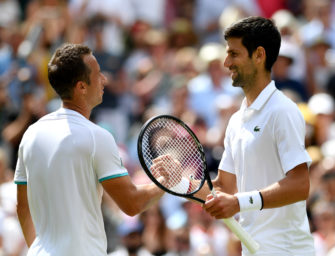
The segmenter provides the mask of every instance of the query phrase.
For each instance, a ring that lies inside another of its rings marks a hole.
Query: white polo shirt
[[[43,117],[37,122],[29,127],[24,135],[20,145],[17,165],[14,180],[16,184],[27,184],[28,197],[29,205],[37,236],[29,250],[28,255],[87,256],[106,256],[107,245],[101,209],[101,202],[103,190],[100,182],[107,179],[128,175],[127,171],[123,166],[118,153],[118,149],[113,137],[109,132],[96,125],[77,112],[62,108]]]
[[[242,192],[262,189],[284,178],[287,172],[303,162],[310,164],[311,160],[305,148],[304,142],[305,136],[305,122],[296,104],[284,95],[281,91],[277,90],[273,81],[263,90],[251,106],[247,107],[245,98],[240,109],[231,118],[227,128],[225,140],[225,151],[219,165],[219,169],[236,175],[238,191]],[[283,207],[258,211],[252,211],[240,213],[240,223],[261,246],[259,252],[253,255],[290,256],[314,256],[313,239],[310,233],[305,200]],[[249,255],[247,249],[243,248],[243,255]]]

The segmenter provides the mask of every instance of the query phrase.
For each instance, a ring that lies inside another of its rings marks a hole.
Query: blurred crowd
[[[0,0],[0,214],[0,255],[13,256],[25,255],[26,248],[16,215],[16,188],[13,182],[17,151],[22,135],[28,126],[44,115],[60,107],[60,102],[47,80],[47,64],[54,50],[64,42],[83,43],[91,48],[108,80],[103,103],[92,112],[92,121],[110,131],[117,141],[123,161],[135,183],[139,184],[149,182],[137,159],[137,138],[141,127],[148,118],[158,114],[171,114],[184,120],[194,131],[204,146],[211,175],[215,177],[224,146],[223,139],[228,120],[238,108],[243,98],[242,89],[231,86],[231,79],[222,64],[226,54],[222,31],[237,19],[252,15],[260,15],[274,20],[282,35],[282,44],[279,56],[273,68],[272,75],[277,87],[297,103],[306,121],[306,147],[313,161],[310,170],[311,186],[307,209],[314,238],[317,256],[335,256],[335,250],[335,18],[335,0]],[[103,208],[108,240],[108,254],[115,256],[137,255],[194,256],[236,256],[241,254],[241,245],[234,235],[219,221],[212,219],[198,204],[166,195],[158,204],[139,216],[129,217],[121,213],[110,198],[104,195]]]

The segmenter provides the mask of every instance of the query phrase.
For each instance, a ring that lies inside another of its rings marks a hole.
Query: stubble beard
[[[237,74],[236,76],[233,80],[232,78],[232,84],[234,87],[238,87],[243,88],[245,84],[245,80],[243,76],[237,71],[236,70]]]
[[[255,69],[252,73],[247,75],[245,73],[244,75],[240,73],[237,71],[236,70],[237,74],[235,78],[236,79],[232,79],[232,85],[235,87],[245,88],[254,83],[256,75],[257,75],[257,71]]]

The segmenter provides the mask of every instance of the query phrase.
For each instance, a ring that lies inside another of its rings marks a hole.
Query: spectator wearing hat
[[[190,95],[190,106],[198,115],[206,121],[206,125],[210,128],[213,126],[218,118],[218,112],[216,108],[215,102],[218,97],[223,94],[232,96],[236,96],[242,94],[242,90],[232,86],[232,82],[223,66],[223,61],[226,55],[225,49],[221,44],[215,43],[209,43],[200,48],[199,55],[199,59],[203,62],[204,70],[197,76],[189,81],[188,88]]]
[[[291,67],[295,60],[296,48],[298,47],[294,44],[283,40],[280,48],[279,55],[273,67],[273,79],[275,80],[277,88],[285,92],[289,93],[294,93],[295,97],[294,101],[305,102],[309,99],[307,90],[306,85],[298,80],[291,77],[289,73]]]
[[[329,41],[324,34],[320,34],[313,39],[306,47],[306,57],[307,71],[306,76],[307,74],[306,80],[310,94],[315,94],[321,92],[327,92],[327,84],[333,72],[333,68],[330,64],[329,59],[327,58],[330,48],[331,50],[331,45]]]
[[[333,98],[329,94],[325,93],[319,93],[314,95],[309,99],[308,103],[308,107],[315,116],[316,120],[315,121],[315,143],[320,146],[328,140],[330,139],[331,126],[334,121],[334,117],[335,105]]]

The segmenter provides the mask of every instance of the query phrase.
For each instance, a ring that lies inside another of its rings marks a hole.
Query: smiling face
[[[231,77],[233,81],[233,86],[238,87],[244,88],[252,84],[256,80],[257,70],[254,61],[253,56],[249,57],[247,49],[243,46],[241,38],[236,38],[232,37],[227,40],[227,56],[224,62],[224,66],[228,68],[231,73]]]
[[[91,106],[92,108],[101,103],[104,91],[104,88],[107,82],[107,79],[103,74],[100,69],[100,67],[95,57],[91,54],[84,56],[84,62],[89,68],[91,72],[90,71],[89,78],[89,83],[86,88],[87,90],[87,94],[86,92],[88,102]]]

